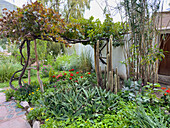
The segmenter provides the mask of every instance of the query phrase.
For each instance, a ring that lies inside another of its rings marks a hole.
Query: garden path
[[[5,93],[1,92],[0,95],[0,128],[31,128],[31,127],[27,121],[26,122],[26,118],[25,113],[27,113],[20,108],[17,108],[16,103],[13,101],[6,102],[6,100]]]

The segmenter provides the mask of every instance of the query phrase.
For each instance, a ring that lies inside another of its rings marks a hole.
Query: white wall
[[[113,51],[112,53],[113,59],[112,57],[113,63],[113,69],[116,70],[114,69],[118,68],[118,74],[121,78],[126,79],[127,79],[126,70],[126,68],[124,64],[120,64],[122,63],[120,62],[125,60],[123,50],[123,46],[118,46],[120,47],[113,47]],[[86,45],[86,46],[80,43],[79,43],[72,45],[72,47],[67,48],[67,51],[68,55],[72,54],[74,51],[75,50],[78,56],[79,55],[80,55],[82,51],[86,51],[90,52],[92,59],[93,68],[95,67],[94,62],[94,50],[90,45]],[[102,51],[102,56],[104,56],[105,58],[106,54],[106,46]],[[104,70],[106,65],[102,64],[102,62],[100,62],[101,69]]]
[[[3,49],[0,45],[0,52],[3,52]]]

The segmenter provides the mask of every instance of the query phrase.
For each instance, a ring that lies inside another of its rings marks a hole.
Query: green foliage
[[[168,128],[170,125],[168,124],[170,120],[169,118],[165,118],[165,116],[163,116],[163,115],[160,109],[159,108],[159,113],[155,114],[155,110],[154,112],[149,106],[149,114],[145,112],[145,109],[141,106],[137,107],[137,108],[136,112],[135,112],[137,116],[136,117],[139,123],[139,126],[143,128]]]
[[[0,69],[0,83],[3,82],[9,81],[13,74],[16,70],[16,69],[20,69],[23,67],[17,62],[16,61],[16,60],[10,57],[7,57],[2,55],[1,57],[0,55],[0,66],[1,64]],[[16,77],[20,75],[18,74],[17,72]]]
[[[27,85],[25,82],[24,86],[20,86],[14,93],[15,100],[24,101],[26,101],[30,103],[35,104],[40,97],[41,97],[41,93],[38,87],[37,88],[38,84],[33,84],[32,82],[32,85]]]
[[[36,107],[38,108],[35,108],[29,112],[29,114],[27,116],[27,120],[31,121],[34,120],[39,120],[40,121],[46,119],[45,112],[46,114],[46,108],[40,107]]]
[[[126,100],[131,101],[135,101],[137,97],[137,96],[140,92],[141,86],[141,81],[131,81],[131,79],[126,80],[128,81],[124,81],[124,86],[121,91],[121,97],[125,99]]]
[[[142,88],[143,93],[142,91],[144,102],[152,102],[150,103],[157,102],[158,104],[159,101],[159,97],[158,99],[155,93],[156,92],[162,92],[160,91],[162,90],[157,88],[161,87],[159,83],[154,83],[154,86],[153,83],[151,83],[147,82],[147,85]]]
[[[13,41],[18,41],[23,39],[32,40],[39,38],[44,39],[51,40],[50,36],[54,36],[56,39],[61,40],[63,40],[59,37],[56,37],[57,34],[60,34],[64,32],[65,23],[64,22],[61,18],[58,12],[57,12],[50,8],[46,9],[42,4],[36,1],[36,2],[29,4],[25,5],[21,8],[18,8],[17,11],[10,11],[8,12],[6,8],[3,9],[4,13],[4,15],[2,19],[0,19],[0,23],[2,27],[1,30],[2,34],[0,36],[9,38]]]
[[[154,111],[149,108],[145,108],[142,106],[137,106],[137,104],[131,102],[127,102],[127,103],[120,100],[117,106],[117,109],[111,112],[113,113],[109,114],[104,114],[92,120],[93,119],[85,119],[81,116],[74,120],[73,119],[69,119],[65,121],[58,121],[53,118],[47,118],[44,125],[43,123],[41,126],[43,128],[47,127],[54,128],[60,127],[73,128],[89,128],[114,127],[120,127],[120,128],[124,127],[143,128],[143,127],[150,128],[159,128],[163,127],[168,128],[169,124],[168,123],[168,116],[164,115],[164,112],[160,110],[157,106],[155,107]]]
[[[7,89],[5,92],[6,97],[6,101],[12,100],[11,99],[13,96],[14,98],[14,93],[15,91],[11,89]]]
[[[79,66],[77,66],[79,70],[79,71],[90,72],[92,68],[92,57],[90,53],[91,52],[85,51],[83,51],[79,57],[80,58],[76,58],[78,59],[78,64],[77,65]]]
[[[75,69],[76,71],[77,67],[78,59],[78,55],[75,53],[71,54],[73,55],[69,55],[65,54],[61,56],[59,56],[56,58],[56,62],[55,63],[54,68],[60,71],[65,70],[65,71],[71,69]]]
[[[152,127],[149,125],[154,124],[153,126],[168,127],[169,115],[165,114],[164,110],[161,110],[159,104],[144,104],[144,106],[141,106],[136,103],[136,98],[134,98],[135,100],[128,101],[120,97],[125,94],[116,95],[111,92],[105,90],[92,85],[96,82],[95,74],[87,72],[87,73],[74,72],[74,69],[70,69],[70,71],[60,72],[54,73],[53,80],[50,85],[47,81],[44,85],[45,93],[41,95],[40,89],[39,91],[38,87],[38,83],[34,83],[30,86],[21,87],[16,91],[12,93],[8,91],[9,100],[13,95],[16,100],[20,101],[25,100],[29,102],[35,106],[33,110],[28,113],[27,118],[29,121],[34,120],[39,120],[45,123],[40,126],[45,127],[55,128],[59,127],[76,128],[82,127],[86,128],[93,127],[91,128],[102,127],[128,127],[139,128],[143,126],[148,127]],[[126,87],[136,86],[134,85],[140,84],[140,82],[136,83],[132,82],[130,80],[126,82]],[[135,93],[136,90],[130,90],[131,93]],[[145,91],[150,87],[146,86]],[[152,86],[149,82],[148,85]],[[159,87],[156,84],[155,87]],[[137,97],[138,93],[137,92],[136,97]]]
[[[49,73],[51,69],[52,71],[52,66],[50,65],[43,65],[41,68],[41,77],[49,77]]]

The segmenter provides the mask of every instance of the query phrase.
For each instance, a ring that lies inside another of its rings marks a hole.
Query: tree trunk
[[[43,85],[43,83],[41,79],[40,80],[39,69],[39,63],[37,51],[36,40],[35,38],[34,42],[35,50],[36,61],[37,69],[37,75],[38,81],[40,85],[41,92],[44,92]]]
[[[95,72],[97,72],[96,59],[96,42],[94,45],[94,56],[95,68]]]
[[[31,83],[31,69],[28,69],[28,85],[32,84]],[[30,67],[31,67],[31,63],[29,58],[28,65]]]
[[[97,71],[96,69],[97,73],[96,71],[97,81],[97,85],[103,88],[103,83],[101,74],[102,75],[101,73],[100,75],[100,71],[99,60],[99,40],[97,41],[96,54],[96,67]]]

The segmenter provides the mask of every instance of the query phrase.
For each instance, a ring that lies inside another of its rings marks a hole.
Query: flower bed
[[[94,73],[86,72],[87,73],[77,72],[73,69],[68,70],[70,71],[65,71],[54,73],[49,76],[49,81],[44,84],[45,93],[44,91],[43,95],[40,91],[37,83],[34,83],[30,86],[26,85],[20,88],[16,91],[12,91],[10,90],[6,92],[8,99],[15,96],[15,100],[20,101],[28,101],[33,107],[27,115],[27,119],[31,122],[34,120],[37,120],[41,122],[41,128],[50,128],[61,127],[76,128],[81,127],[85,128],[94,127],[132,127],[136,128],[143,127],[158,127],[164,128],[169,127],[169,122],[170,120],[169,115],[165,114],[165,110],[160,109],[161,104],[167,111],[169,109],[165,107],[169,106],[166,104],[169,99],[169,94],[168,89],[164,89],[166,92],[162,98],[167,98],[165,99],[160,99],[158,103],[152,103],[152,104],[148,101],[143,99],[142,101],[139,100],[139,96],[129,99],[125,98],[134,91],[126,92],[121,92],[117,95],[111,92],[96,86],[96,77]],[[149,87],[147,85],[147,91]],[[141,99],[145,96],[146,98],[145,94]],[[162,102],[165,100],[167,102]]]

